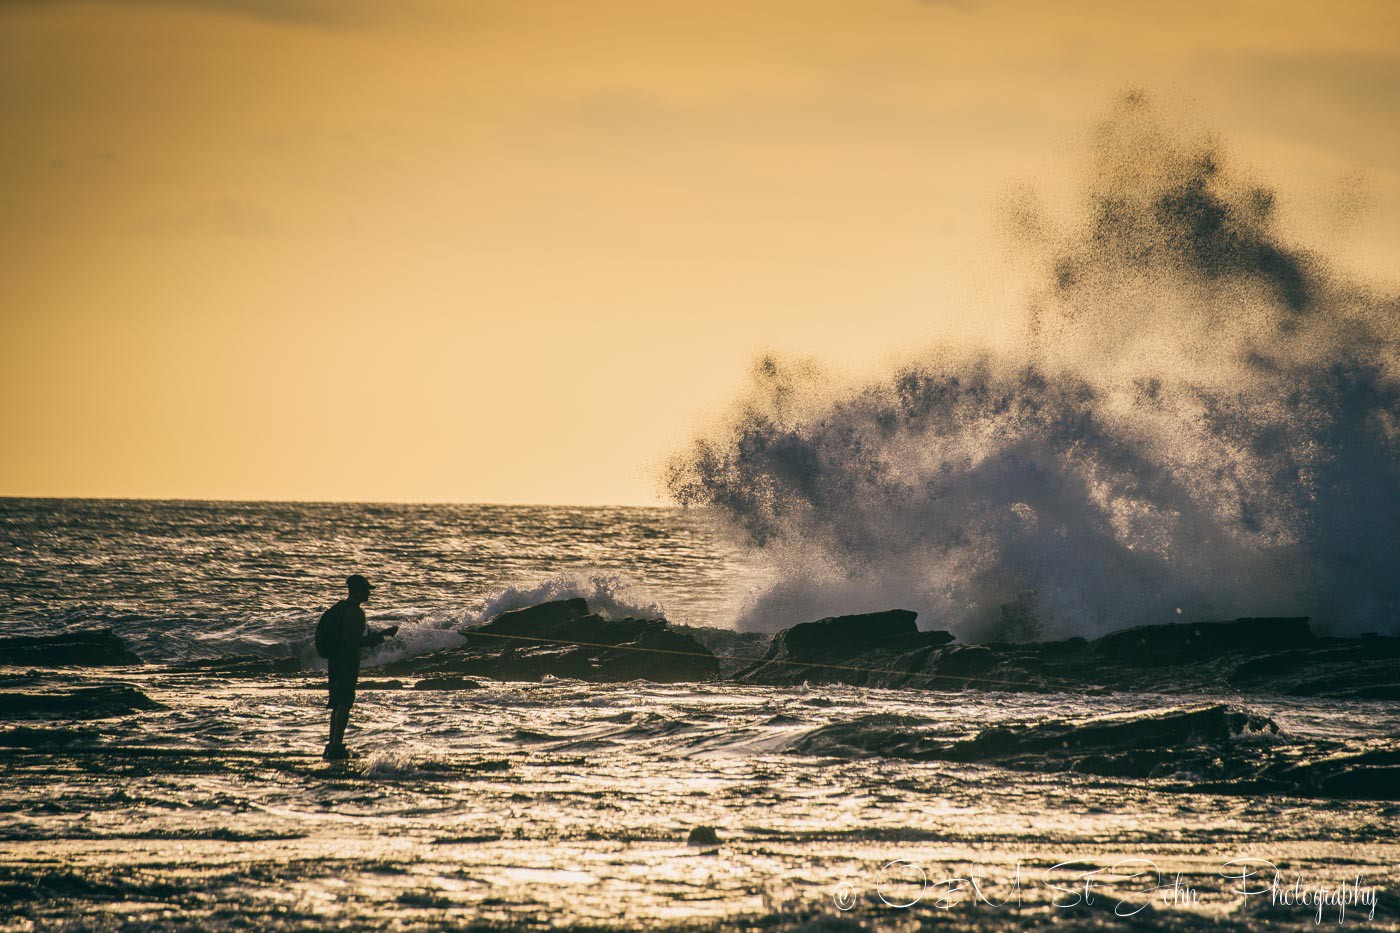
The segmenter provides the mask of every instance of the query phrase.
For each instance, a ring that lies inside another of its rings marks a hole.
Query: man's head
[[[359,574],[353,574],[346,579],[350,599],[362,603],[369,600],[372,588],[367,578]]]

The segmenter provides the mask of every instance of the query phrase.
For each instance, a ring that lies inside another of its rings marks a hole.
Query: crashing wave
[[[507,587],[485,602],[480,611],[470,614],[463,625],[481,624],[504,612],[552,601],[575,598],[584,598],[593,612],[610,619],[635,618],[666,618],[664,607],[645,588],[632,578],[619,573],[594,571],[558,574],[540,582]]]
[[[1140,96],[1128,95],[1098,131],[1082,218],[1062,232],[1025,205],[1014,214],[1018,243],[1044,275],[1024,312],[1022,342],[1008,351],[935,350],[865,382],[842,383],[809,364],[765,358],[756,365],[752,388],[714,433],[699,438],[669,465],[666,484],[677,502],[710,511],[777,568],[776,582],[747,608],[740,627],[772,630],[810,618],[898,605],[919,611],[923,625],[953,630],[966,639],[1051,637],[1175,619],[1306,614],[1323,630],[1396,632],[1400,616],[1400,388],[1400,303],[1331,272],[1318,254],[1290,246],[1276,228],[1273,193],[1234,172],[1213,140],[1176,139]]]

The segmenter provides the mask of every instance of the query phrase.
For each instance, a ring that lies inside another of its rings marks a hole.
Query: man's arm
[[[363,646],[368,647],[373,647],[383,643],[388,638],[393,636],[399,629],[398,624],[387,628],[368,633],[364,638],[362,642]]]
[[[359,642],[356,650],[362,648],[375,647],[398,631],[399,626],[395,625],[384,629],[373,631],[369,631],[363,608],[357,604],[351,603],[348,608],[346,622],[355,631],[359,633]]]
[[[360,647],[365,648],[379,646],[386,638],[390,637],[398,631],[399,626],[395,625],[381,630],[369,631],[362,606],[354,605],[354,610],[358,615],[358,630],[362,633],[360,641]]]

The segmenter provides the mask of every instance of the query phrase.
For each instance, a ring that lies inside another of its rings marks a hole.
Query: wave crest
[[[480,611],[469,616],[464,625],[482,624],[503,612],[551,601],[579,597],[586,599],[592,611],[610,619],[633,618],[665,618],[665,609],[647,589],[629,576],[613,572],[592,571],[563,573],[535,583],[509,586],[488,600]]]

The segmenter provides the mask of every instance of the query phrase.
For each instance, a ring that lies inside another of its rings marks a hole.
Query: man
[[[345,760],[351,756],[344,744],[344,736],[354,699],[359,670],[361,648],[377,646],[398,631],[398,625],[368,633],[363,605],[369,600],[372,588],[368,580],[358,573],[347,577],[348,597],[326,611],[317,627],[316,648],[327,660],[329,695],[328,706],[331,710],[330,735],[323,757],[329,761]]]

